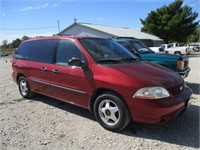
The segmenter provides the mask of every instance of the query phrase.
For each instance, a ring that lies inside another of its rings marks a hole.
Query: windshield
[[[136,40],[132,41],[129,41],[133,51],[135,50],[136,51],[141,54],[150,53],[154,53],[150,48],[140,41],[134,41]]]
[[[81,38],[83,39],[79,39],[79,41],[92,57],[97,63],[106,64],[122,63],[127,62],[125,63],[130,63],[134,61],[137,61],[137,58],[134,56],[128,51],[123,47],[118,44],[112,40],[110,39],[92,38]]]

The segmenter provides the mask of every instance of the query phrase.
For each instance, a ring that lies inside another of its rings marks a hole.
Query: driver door
[[[50,94],[54,97],[79,106],[87,107],[88,105],[88,101],[93,88],[92,89],[93,81],[93,77],[91,72],[89,69],[85,70],[80,67],[70,66],[68,65],[69,61],[73,58],[77,58],[85,62],[87,62],[86,58],[85,57],[80,50],[72,41],[68,40],[60,40],[57,49],[55,61],[55,64],[53,64],[51,80],[52,88]]]

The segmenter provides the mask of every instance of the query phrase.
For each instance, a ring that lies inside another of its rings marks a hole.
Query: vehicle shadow
[[[36,101],[38,101],[46,104],[60,109],[74,114],[87,118],[91,120],[95,121],[95,117],[91,114],[89,110],[83,108],[67,103],[61,101],[45,96],[38,94],[36,95],[32,98],[31,99],[31,100]]]
[[[192,89],[194,95],[195,94],[200,95],[200,84],[194,83],[192,83],[186,82],[186,85]]]
[[[122,134],[126,136],[142,138],[156,140],[163,142],[185,146],[194,148],[198,148],[199,146],[199,113],[200,107],[195,105],[192,105],[185,113],[178,117],[168,124],[162,125],[156,125],[156,126],[140,124],[136,123],[132,124],[125,129],[118,134]],[[96,121],[95,117],[87,110],[73,105],[56,100],[45,96],[39,95],[38,95],[31,99],[34,101],[39,101],[71,113],[84,117],[93,121]]]
[[[130,129],[126,129],[123,133],[129,136],[133,136],[134,135],[136,137],[154,140],[157,140],[163,142],[185,146],[193,148],[199,148],[199,133],[200,135],[199,128],[200,130],[199,123],[199,113],[200,107],[195,105],[192,105],[185,113],[180,116],[176,118],[171,122],[167,124],[163,125],[151,126],[153,125],[136,124],[134,125],[133,134],[130,133]]]

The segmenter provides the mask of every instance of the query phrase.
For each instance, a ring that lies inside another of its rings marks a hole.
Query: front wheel
[[[124,102],[120,97],[115,94],[110,93],[106,93],[97,97],[97,98],[94,104],[94,114],[97,121],[106,129],[111,131],[115,131],[117,132],[121,130],[127,126],[129,124],[130,120],[130,114]]]
[[[27,80],[24,76],[21,76],[18,81],[18,85],[21,96],[25,98],[31,98],[34,94],[31,90]]]
[[[181,53],[180,52],[176,52],[173,54],[177,55],[181,55]]]

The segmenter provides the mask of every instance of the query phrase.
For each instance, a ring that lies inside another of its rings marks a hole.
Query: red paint
[[[133,120],[136,121],[146,123],[152,123],[154,124],[167,122],[176,116],[176,113],[181,109],[185,107],[191,95],[191,90],[185,87],[183,91],[178,95],[158,100],[144,100],[132,98],[136,91],[143,87],[160,86],[169,89],[181,85],[184,81],[179,75],[169,70],[154,64],[141,62],[136,62],[124,64],[108,65],[101,65],[96,63],[93,59],[78,41],[79,37],[74,37],[57,36],[49,38],[43,38],[43,40],[48,39],[69,39],[73,41],[85,56],[88,62],[88,69],[85,70],[81,68],[75,68],[68,66],[61,66],[54,64],[48,64],[19,59],[14,58],[12,63],[13,71],[12,75],[15,82],[17,82],[17,76],[22,73],[27,78],[31,88],[35,92],[40,93],[63,101],[77,105],[84,108],[91,109],[90,106],[91,97],[96,90],[101,89],[105,89],[113,91],[119,94],[123,98],[129,109]],[[35,83],[33,80],[39,80],[43,82],[84,92],[87,94],[82,94],[47,85]],[[53,68],[60,70],[58,75],[52,73]],[[41,70],[42,67],[46,67],[48,71],[42,72]]]

